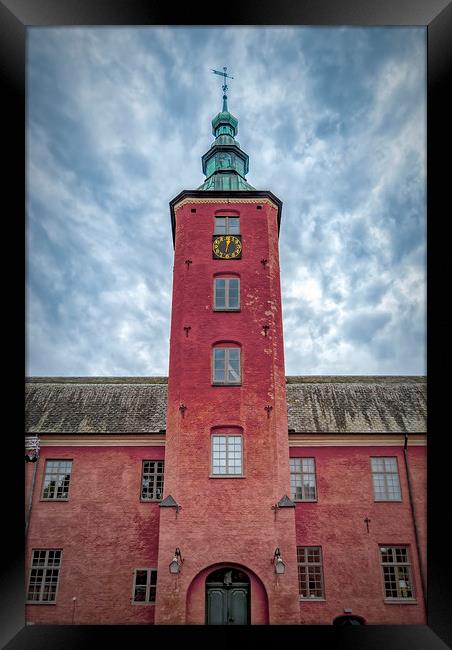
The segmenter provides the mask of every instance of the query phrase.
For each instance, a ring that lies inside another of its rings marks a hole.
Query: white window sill
[[[384,603],[387,604],[392,604],[401,605],[399,604],[406,605],[417,605],[418,601],[415,599],[406,598],[406,599],[400,598],[402,599],[384,599]]]
[[[307,602],[326,602],[326,599],[324,598],[312,598],[299,596],[299,601],[302,602],[306,603]]]
[[[209,474],[209,478],[220,479],[242,479],[246,478],[246,476],[242,474],[238,475],[239,474]]]
[[[56,605],[56,601],[26,601],[25,605]]]

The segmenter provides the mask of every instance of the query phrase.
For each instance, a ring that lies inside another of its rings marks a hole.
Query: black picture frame
[[[138,626],[24,626],[23,447],[24,420],[23,371],[25,364],[24,241],[25,177],[25,59],[27,27],[41,25],[172,25],[176,16],[178,25],[419,25],[427,28],[428,110],[427,124],[428,291],[427,332],[428,409],[428,621],[428,626],[366,626],[347,628],[328,626],[270,626],[264,629],[223,629],[220,636],[228,643],[238,638],[242,644],[259,636],[267,643],[325,644],[329,647],[394,649],[441,648],[452,645],[451,564],[447,554],[449,543],[447,532],[450,463],[445,448],[450,433],[446,425],[446,382],[442,372],[451,324],[445,312],[450,275],[446,261],[451,252],[445,250],[448,242],[441,229],[448,226],[450,210],[447,194],[450,186],[450,164],[442,161],[450,119],[450,106],[446,100],[446,88],[451,66],[452,7],[448,0],[304,0],[294,3],[289,0],[233,3],[206,9],[187,3],[178,6],[177,12],[169,5],[151,3],[145,0],[64,0],[0,0],[0,74],[3,84],[4,131],[3,148],[7,165],[3,177],[3,216],[5,263],[4,273],[4,351],[12,351],[10,366],[4,370],[5,412],[11,423],[3,429],[4,449],[3,538],[7,548],[2,565],[0,641],[7,649],[103,647],[109,639],[121,647],[134,641],[142,643],[193,643],[201,637],[218,643],[218,630],[194,627]]]

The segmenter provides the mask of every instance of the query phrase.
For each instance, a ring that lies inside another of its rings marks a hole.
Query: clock
[[[213,242],[212,246],[213,256],[214,259],[237,259],[241,258],[242,248],[242,244],[240,236],[228,235],[218,235],[213,237]]]

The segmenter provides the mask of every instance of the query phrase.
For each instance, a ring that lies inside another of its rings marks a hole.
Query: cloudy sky
[[[234,79],[229,82],[229,109],[239,120],[238,140],[251,159],[247,179],[256,189],[273,191],[283,202],[280,244],[286,375],[426,374],[426,28],[250,27],[194,28],[73,27],[67,28],[28,28],[27,53],[27,375],[167,375],[168,365],[173,253],[168,202],[183,189],[194,189],[204,181],[200,159],[213,140],[210,121],[221,108],[221,78],[209,70],[226,66]]]

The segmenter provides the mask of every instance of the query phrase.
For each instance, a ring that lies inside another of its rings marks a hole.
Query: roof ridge
[[[98,384],[102,383],[109,384],[167,384],[169,378],[162,376],[104,376],[97,377],[95,376],[65,376],[61,377],[57,376],[46,377],[34,376],[29,376],[24,378],[26,383],[48,383],[52,384],[59,383],[82,384]]]
[[[302,376],[286,376],[286,384],[295,383],[363,383],[425,383],[428,378],[424,375],[306,375]]]
[[[301,376],[293,375],[289,375],[285,378],[287,384],[308,383],[419,383],[425,383],[428,378],[424,375],[305,375]],[[168,376],[56,376],[52,377],[46,376],[29,376],[25,378],[26,383],[47,383],[54,384],[58,383],[79,384],[168,384]]]

